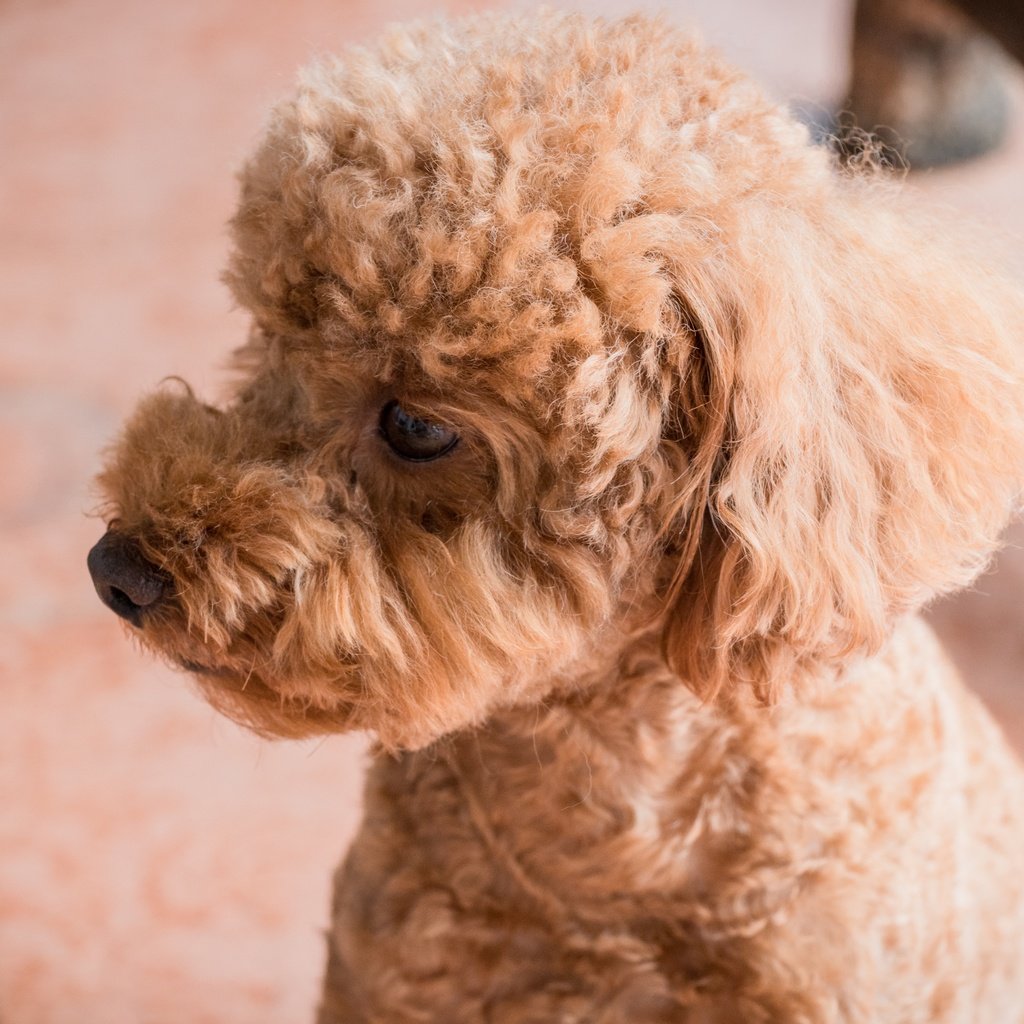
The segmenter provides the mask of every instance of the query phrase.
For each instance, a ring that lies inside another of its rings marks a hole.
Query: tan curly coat
[[[965,691],[915,610],[931,597],[970,582],[992,553],[1024,480],[1024,378],[1015,352],[1024,326],[1023,296],[976,249],[870,176],[837,171],[797,123],[715,55],[662,22],[636,18],[611,24],[551,13],[420,25],[311,68],[245,169],[228,281],[255,323],[232,402],[216,409],[171,386],[143,401],[102,475],[114,526],[174,581],[174,598],[148,613],[138,633],[150,647],[191,669],[214,704],[264,733],[295,736],[361,727],[379,737],[362,830],[339,875],[321,1024],[724,1024],[728,1022],[1024,1022],[1024,775],[980,706]],[[392,400],[460,438],[448,455],[421,464],[400,459],[380,435],[381,410]]]

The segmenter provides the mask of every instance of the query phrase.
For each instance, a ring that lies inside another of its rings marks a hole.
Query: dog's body
[[[716,1024],[1024,1021],[1024,775],[983,712],[963,690],[915,610],[932,596],[971,582],[1019,501],[1024,470],[1024,300],[1018,287],[883,187],[837,171],[799,125],[705,49],[657,22],[596,23],[554,14],[420,28],[311,71],[297,98],[281,107],[244,177],[229,283],[255,319],[237,398],[222,410],[165,390],[139,407],[102,478],[113,507],[111,530],[89,558],[98,591],[157,650],[195,673],[213,703],[264,732],[291,736],[364,727],[385,747],[371,771],[364,827],[339,878],[322,1024]]]
[[[508,711],[489,724],[425,751],[376,761],[368,784],[366,822],[338,878],[322,1024],[491,1021],[507,1024],[669,1024],[673,1022],[950,1022],[1023,1020],[1024,874],[1007,850],[1024,850],[1024,789],[1018,765],[984,711],[963,688],[925,624],[909,617],[881,654],[807,699],[775,708],[703,706],[664,669],[655,646],[637,651],[615,683],[546,708]]]

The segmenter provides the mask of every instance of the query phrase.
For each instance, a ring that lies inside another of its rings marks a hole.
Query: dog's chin
[[[279,684],[255,669],[243,670],[175,655],[168,660],[193,676],[206,700],[216,710],[238,724],[264,737],[298,739],[365,728],[353,703],[340,697],[327,701],[306,696],[294,685]]]
[[[366,663],[356,654],[337,653],[327,671],[276,671],[257,645],[239,641],[230,650],[210,647],[168,628],[144,637],[145,644],[176,669],[189,673],[200,693],[214,709],[236,723],[264,737],[298,739],[357,731],[368,733],[383,748],[393,752],[419,750],[453,732],[478,725],[496,707],[505,705],[504,695],[517,688],[513,685],[471,688],[449,678],[433,677],[434,685],[393,690],[376,679],[366,677]]]
[[[380,748],[396,754],[428,747],[452,732],[478,723],[479,716],[460,715],[456,709],[447,708],[447,714],[438,715],[434,709],[423,708],[420,714],[413,708],[383,707],[378,703],[357,700],[342,681],[330,687],[331,697],[326,697],[323,683],[303,687],[293,682],[278,682],[257,671],[245,671],[183,657],[173,657],[172,662],[193,676],[203,697],[220,714],[262,737],[270,739],[304,739],[358,731],[368,733]]]

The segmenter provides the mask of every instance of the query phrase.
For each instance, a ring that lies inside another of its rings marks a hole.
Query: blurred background
[[[99,455],[140,393],[171,373],[183,375],[206,397],[217,398],[225,355],[244,338],[246,323],[219,282],[234,194],[233,173],[258,135],[270,104],[289,89],[295,69],[312,56],[368,37],[388,21],[501,6],[460,0],[381,0],[373,4],[331,0],[185,0],[171,5],[121,0],[7,0],[0,13],[0,596],[0,1023],[132,1024],[311,1021],[328,915],[330,874],[358,820],[364,741],[352,736],[305,744],[261,742],[215,716],[193,695],[186,679],[141,655],[96,597],[85,569],[85,554],[102,532],[88,485]],[[667,11],[673,21],[694,26],[783,100],[823,111],[847,93],[852,9],[848,0],[680,0]],[[935,608],[931,614],[972,683],[1024,750],[1024,532],[1018,527],[997,566],[974,590]],[[909,184],[962,216],[982,221],[1024,255],[1024,109],[1018,71],[1005,76],[1011,102],[1006,137],[995,152],[971,162],[913,175]],[[641,4],[606,0],[578,8],[619,15]]]

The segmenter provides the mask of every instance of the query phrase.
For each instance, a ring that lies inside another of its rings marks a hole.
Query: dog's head
[[[278,108],[263,143],[244,171],[228,283],[254,319],[251,340],[237,357],[243,380],[229,404],[217,409],[170,385],[141,403],[100,478],[111,507],[111,531],[90,557],[98,589],[154,649],[193,670],[215,704],[266,733],[292,734],[369,727],[391,746],[413,746],[612,665],[634,636],[660,631],[668,659],[686,683],[703,692],[745,681],[767,697],[787,677],[878,644],[895,615],[973,577],[989,555],[1016,498],[1024,462],[1021,381],[1011,348],[1024,323],[1024,306],[1012,288],[962,255],[879,186],[837,172],[798,125],[714,55],[661,23],[635,19],[610,25],[553,14],[538,20],[483,19],[393,33],[380,46],[313,67],[295,97]]]

